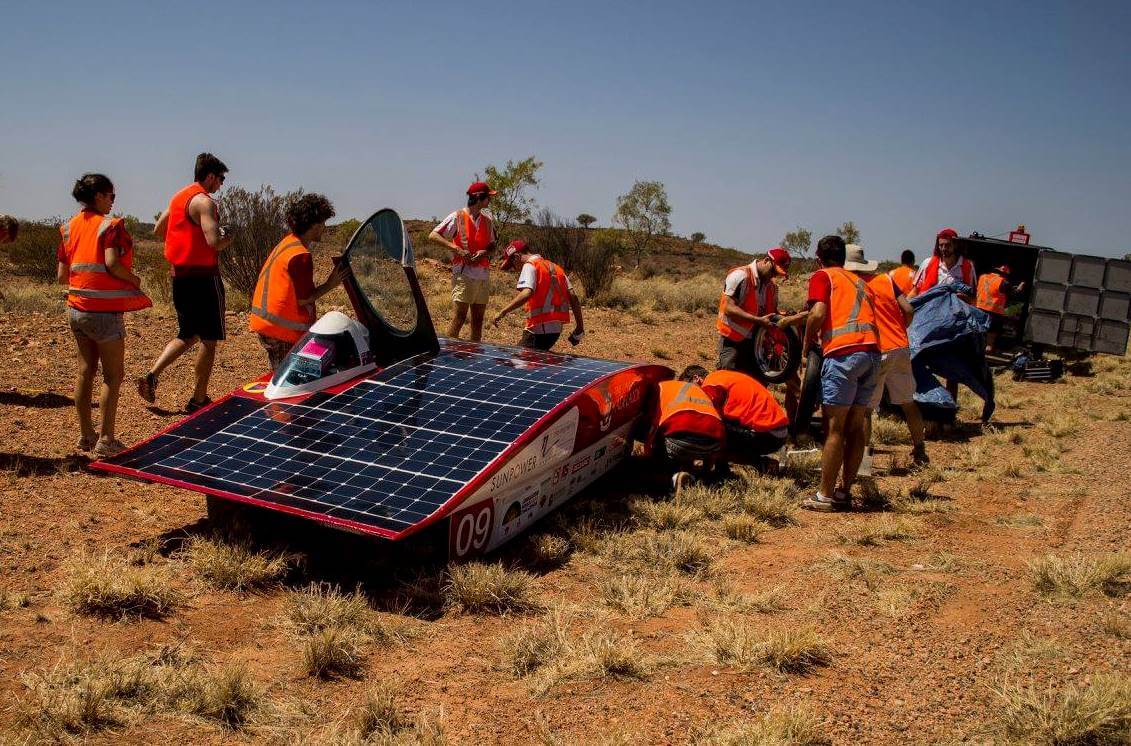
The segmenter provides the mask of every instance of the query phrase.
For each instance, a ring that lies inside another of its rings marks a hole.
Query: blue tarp
[[[957,403],[939,382],[938,377],[965,385],[985,401],[981,418],[986,421],[995,409],[993,379],[984,358],[984,336],[991,323],[988,314],[961,300],[958,294],[973,295],[973,287],[956,283],[943,286],[937,286],[909,301],[916,310],[908,331],[917,390],[915,397],[917,403],[946,410],[957,410]]]

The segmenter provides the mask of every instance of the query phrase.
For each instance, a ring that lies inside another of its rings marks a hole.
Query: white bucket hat
[[[871,272],[878,269],[878,261],[866,261],[863,246],[855,244],[846,244],[846,260],[844,266],[845,270]]]

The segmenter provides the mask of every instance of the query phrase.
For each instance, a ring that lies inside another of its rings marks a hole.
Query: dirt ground
[[[404,607],[401,578],[436,568],[368,564],[364,544],[321,544],[306,565],[277,585],[249,592],[217,590],[203,583],[177,551],[186,537],[209,534],[203,495],[90,473],[72,449],[78,433],[70,400],[74,347],[62,315],[7,315],[0,326],[0,349],[7,351],[0,379],[0,592],[19,602],[0,606],[0,733],[17,742],[35,737],[18,722],[33,693],[27,682],[63,662],[126,657],[176,643],[192,647],[208,665],[243,663],[262,692],[260,713],[236,731],[195,716],[140,710],[123,721],[71,737],[98,742],[152,742],[155,736],[204,742],[330,741],[368,691],[383,681],[396,686],[404,713],[428,713],[452,743],[694,742],[712,729],[741,726],[792,707],[805,707],[833,743],[929,743],[997,740],[1004,704],[995,687],[1018,686],[1057,692],[1107,673],[1126,678],[1131,668],[1131,643],[1125,635],[1131,610],[1121,592],[1052,600],[1035,592],[1029,563],[1046,554],[1098,556],[1131,548],[1131,503],[1124,470],[1131,461],[1131,367],[1124,360],[1100,359],[1093,377],[1068,377],[1055,384],[1000,382],[1000,406],[990,428],[973,423],[978,408],[967,406],[955,434],[929,443],[934,473],[925,502],[885,516],[878,508],[834,515],[796,513],[794,523],[763,531],[757,544],[735,542],[708,520],[691,529],[712,548],[712,575],[688,575],[689,598],[653,616],[620,612],[605,605],[605,583],[622,569],[576,541],[568,562],[549,570],[531,565],[522,541],[494,559],[533,573],[538,609],[499,616]],[[289,592],[313,582],[362,587],[374,616],[413,632],[396,645],[369,644],[360,673],[328,681],[304,674],[300,641],[279,620]],[[159,549],[150,561],[166,570],[187,601],[162,619],[109,620],[74,613],[61,596],[73,557],[147,546]],[[575,631],[615,631],[647,670],[637,676],[575,675],[544,689],[511,671],[502,648],[504,638],[555,613],[568,613]],[[711,317],[672,313],[651,316],[592,309],[581,353],[683,366],[713,362],[715,338]],[[812,628],[832,652],[828,663],[797,673],[726,663],[700,649],[705,628],[720,620],[738,621],[754,632]],[[122,393],[119,436],[130,444],[174,423],[190,392],[191,365],[186,357],[163,376],[157,407],[147,407],[127,385]],[[264,373],[265,359],[241,313],[231,313],[211,389],[216,396]],[[641,467],[631,464],[582,495],[565,518],[626,515],[629,496],[640,491]],[[176,329],[170,310],[129,315],[126,370],[141,373]],[[776,589],[782,606],[762,614],[709,602],[724,579],[735,592],[755,595]],[[898,472],[876,477],[877,492],[893,496],[911,492],[923,476]],[[856,541],[883,520],[904,522],[900,538]],[[487,341],[514,341],[519,321],[509,319],[506,330],[488,330]],[[539,530],[570,538],[568,522],[550,517]],[[899,465],[909,446],[893,445]],[[441,287],[442,275],[424,279]]]

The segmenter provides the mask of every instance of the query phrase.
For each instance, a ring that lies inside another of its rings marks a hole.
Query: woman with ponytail
[[[79,450],[92,450],[97,457],[112,456],[125,447],[115,436],[116,413],[120,388],[124,375],[125,312],[140,310],[152,305],[140,288],[141,280],[132,270],[133,244],[122,219],[109,216],[115,199],[114,185],[106,175],[87,173],[75,182],[71,195],[83,206],[75,216],[59,228],[63,237],[57,253],[57,280],[68,287],[67,299],[69,323],[78,348],[79,362],[74,398],[81,434],[77,446]],[[92,420],[91,405],[93,380],[100,364],[102,369],[103,385],[100,399],[101,431],[96,433]]]

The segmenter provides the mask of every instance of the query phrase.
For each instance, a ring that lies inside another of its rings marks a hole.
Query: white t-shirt
[[[448,240],[452,242],[458,233],[458,219],[462,210],[457,210],[448,215],[434,230]],[[461,264],[452,264],[453,274],[460,274],[469,279],[484,280],[488,279],[488,268]],[[486,210],[481,210],[479,217],[472,217],[472,221],[476,228],[480,227],[479,222],[485,214],[490,221],[494,222],[493,216]]]
[[[539,255],[533,255],[530,261],[525,262],[521,269],[516,289],[521,290],[525,289],[536,290],[537,271],[532,261],[542,257]],[[530,330],[536,334],[545,334],[560,333],[563,327],[563,323],[556,321],[552,321],[536,325]],[[567,274],[566,279],[567,289],[572,290],[571,282]]]
[[[939,259],[938,285],[943,286],[955,283],[963,283],[962,264],[969,261],[966,257],[958,257],[958,259],[952,267],[948,268],[943,261]],[[924,262],[914,276],[913,281],[914,286],[918,286],[930,262],[929,260]],[[971,286],[977,288],[977,277],[971,265]]]
[[[732,298],[738,305],[742,304],[749,289],[746,285],[747,274],[745,268],[740,267],[732,271],[726,276],[724,284],[724,294]],[[756,260],[749,265],[754,280],[759,308],[766,308],[767,285],[757,276]]]

